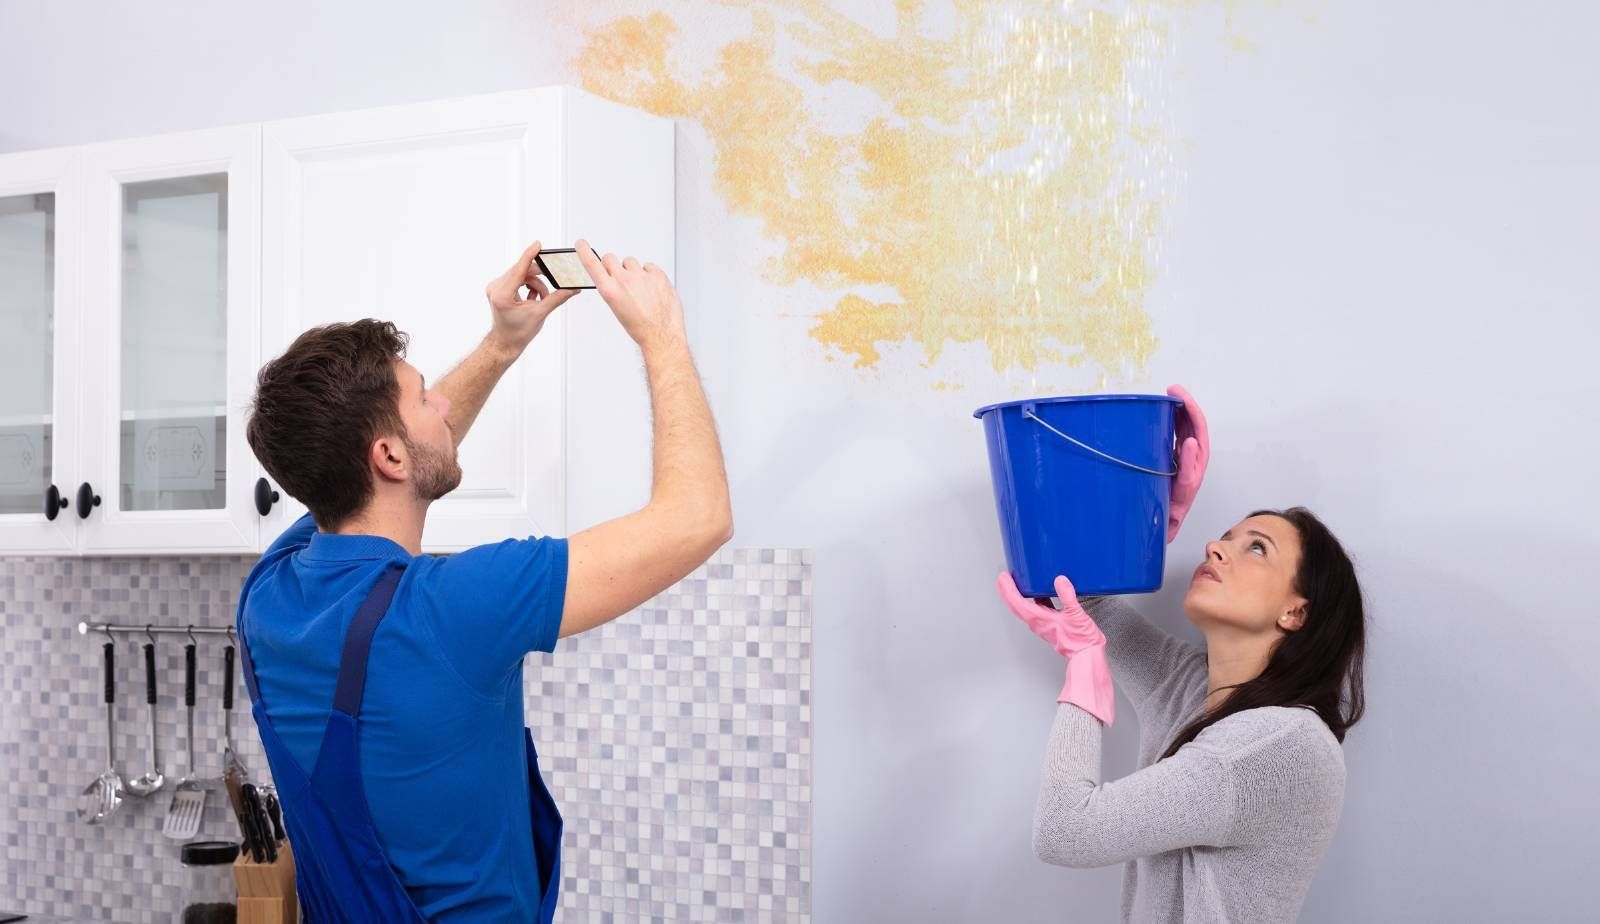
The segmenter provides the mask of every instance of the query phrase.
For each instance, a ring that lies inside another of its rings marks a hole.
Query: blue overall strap
[[[252,659],[249,652],[249,646],[245,636],[241,618],[236,630],[243,677],[252,704],[260,703],[261,699],[257,683]]]
[[[358,716],[363,698],[369,650],[376,628],[385,616],[396,588],[404,572],[405,565],[400,562],[391,562],[385,567],[376,584],[365,599],[345,633],[333,705],[334,709],[353,717]]]
[[[383,618],[404,567],[403,563],[391,562],[380,576],[378,583],[370,592],[346,633],[341,664],[341,672],[336,689],[335,706],[354,716],[359,709],[365,679],[366,651],[377,624]],[[244,636],[242,621],[237,630],[243,678],[252,703],[260,702],[261,698],[249,646]],[[356,676],[347,680],[343,667],[352,652],[359,649],[360,653],[356,667]],[[350,706],[346,708],[347,685],[353,685],[353,689],[348,691]],[[364,625],[364,629],[358,633],[357,628]],[[376,613],[369,612],[376,608]]]

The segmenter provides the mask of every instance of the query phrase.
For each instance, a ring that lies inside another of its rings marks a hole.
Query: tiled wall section
[[[81,619],[167,624],[228,625],[236,595],[249,566],[249,559],[0,559],[0,861],[0,907],[17,911],[117,922],[172,920],[184,879],[176,845],[159,834],[171,791],[160,792],[147,801],[129,798],[102,827],[86,827],[75,820],[78,794],[106,767],[105,711],[102,702],[100,638],[80,636],[76,627]],[[149,767],[149,718],[144,696],[141,640],[119,635],[116,650],[116,767],[125,780]],[[158,736],[168,777],[183,773],[183,639],[158,635]],[[204,775],[219,775],[222,754],[220,700],[223,640],[202,635],[199,647],[196,722],[196,758]],[[234,737],[245,764],[259,778],[265,775],[265,764],[240,684],[235,700]],[[220,839],[235,831],[220,791],[210,794],[200,834]]]
[[[561,920],[605,924],[632,922],[809,921],[810,894],[811,590],[809,552],[778,550],[728,551],[631,616],[588,634],[561,641],[555,654],[530,656],[525,675],[528,714],[545,772],[566,820]]]
[[[561,920],[570,922],[695,921],[808,921],[810,904],[811,578],[808,552],[731,549],[637,612],[592,633],[562,641],[555,656],[531,655],[525,674],[529,711],[546,776],[566,817]],[[81,637],[75,628],[82,619],[170,625],[227,625],[252,558],[212,557],[191,559],[0,559],[0,909],[114,922],[169,921],[179,903],[184,879],[176,844],[159,834],[170,789],[145,802],[130,798],[104,826],[86,827],[75,818],[76,797],[105,767],[105,727],[99,675],[102,638]],[[116,764],[126,779],[148,764],[149,719],[143,697],[142,638],[117,637]],[[159,636],[158,735],[169,780],[185,771],[182,637]],[[203,777],[219,774],[222,746],[220,692],[224,638],[200,636],[196,758]],[[240,681],[234,718],[234,742],[256,779],[267,770]],[[236,834],[219,790],[210,795],[200,837]]]

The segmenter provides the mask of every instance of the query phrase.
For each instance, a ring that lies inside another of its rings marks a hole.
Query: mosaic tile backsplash
[[[560,922],[809,921],[811,812],[811,565],[808,551],[728,550],[639,610],[591,633],[562,640],[555,655],[530,655],[525,671],[528,720],[535,731],[542,767],[566,818]],[[180,904],[184,879],[176,843],[160,835],[173,781],[186,770],[182,636],[158,635],[157,734],[168,787],[147,801],[129,797],[104,825],[89,828],[75,820],[76,797],[105,767],[105,716],[100,679],[103,636],[82,637],[76,627],[84,619],[165,625],[228,625],[252,557],[47,559],[0,557],[0,909],[106,922],[169,922]],[[149,715],[144,701],[142,636],[116,636],[116,767],[126,780],[149,764]],[[196,760],[202,778],[220,774],[222,747],[221,693],[225,637],[201,635],[199,645]],[[267,768],[237,675],[233,742],[255,781],[267,780]],[[238,838],[219,788],[209,795],[199,838]]]

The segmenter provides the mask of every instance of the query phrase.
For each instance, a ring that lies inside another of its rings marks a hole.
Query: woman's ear
[[[1301,600],[1292,608],[1281,614],[1277,622],[1278,627],[1286,631],[1297,631],[1303,627],[1306,616],[1306,601]]]

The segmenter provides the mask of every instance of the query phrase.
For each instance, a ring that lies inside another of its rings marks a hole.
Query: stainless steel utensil
[[[225,744],[224,761],[225,769],[230,768],[234,770],[237,778],[241,784],[249,780],[249,772],[239,760],[233,746],[231,714],[233,709],[235,682],[234,675],[235,647],[231,644],[225,647],[225,679],[223,695],[224,715],[224,732]]]
[[[196,661],[197,645],[191,633],[189,644],[185,646],[185,702],[187,713],[187,772],[176,785],[162,832],[164,836],[177,840],[188,840],[197,836],[203,815],[207,791],[197,780],[194,752],[194,713],[196,698]]]
[[[104,702],[106,707],[107,765],[105,772],[81,792],[78,802],[78,818],[86,824],[100,824],[119,808],[124,794],[123,782],[115,769],[114,724],[114,643],[109,641],[103,645],[104,680]]]
[[[235,817],[243,817],[244,807],[241,795],[241,787],[249,778],[248,772],[237,756],[232,746],[231,729],[231,715],[233,706],[235,682],[234,676],[235,648],[231,643],[225,647],[224,656],[225,665],[223,694],[224,724],[224,759],[223,780]],[[232,628],[228,632],[232,639]]]
[[[151,724],[150,749],[152,769],[128,782],[125,790],[131,795],[146,799],[164,787],[165,779],[162,771],[157,732],[156,713],[156,672],[153,637],[146,629],[151,641],[143,646],[146,678],[146,700]]]

